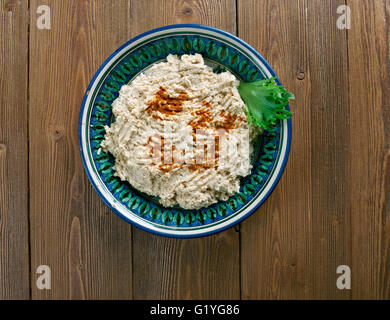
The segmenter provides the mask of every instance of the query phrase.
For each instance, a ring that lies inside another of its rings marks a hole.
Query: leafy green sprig
[[[290,99],[295,99],[294,95],[286,90],[283,86],[276,84],[275,77],[252,82],[240,82],[238,89],[239,93],[247,108],[248,114],[248,122],[264,130],[268,130],[274,126],[278,120],[289,119],[292,115],[292,113],[286,109]]]

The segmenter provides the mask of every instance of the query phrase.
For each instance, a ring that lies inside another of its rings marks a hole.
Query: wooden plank
[[[351,9],[351,28],[348,33],[350,112],[349,132],[350,138],[349,182],[353,187],[350,195],[353,233],[352,238],[353,243],[352,262],[352,298],[357,299],[390,299],[390,293],[390,116],[390,75],[389,44],[390,10],[388,1],[377,1],[369,2],[361,0],[347,2]]]
[[[294,114],[293,121],[293,139],[289,161],[283,177],[272,195],[260,209],[241,225],[242,277],[242,299],[269,299],[286,297],[295,298],[304,298],[312,296],[311,278],[302,276],[302,272],[311,262],[311,243],[307,240],[311,232],[311,191],[307,189],[311,184],[311,167],[310,156],[311,152],[310,115],[310,83],[311,75],[308,71],[307,33],[305,5],[303,1],[292,2],[272,1],[238,1],[238,32],[240,37],[255,47],[271,64],[285,86],[295,94],[297,103],[292,103],[291,108]],[[299,140],[306,143],[294,143]],[[298,172],[300,179],[295,179]]]
[[[61,2],[53,0],[44,1],[51,8],[51,30],[40,30],[36,28],[37,8],[42,2],[38,0],[31,0],[30,69],[30,176],[32,287],[32,298],[40,299],[127,299],[132,297],[131,227],[116,216],[106,207],[93,190],[86,176],[81,162],[77,135],[79,110],[85,90],[94,73],[108,55],[129,38],[130,34],[129,2],[125,0],[111,1],[82,1],[76,0]],[[51,290],[38,290],[35,285],[36,278],[35,271],[38,266],[44,264],[51,268]]]
[[[351,204],[349,196],[352,188],[348,178],[350,136],[345,133],[348,131],[349,115],[348,76],[347,41],[347,31],[337,29],[337,7],[342,4],[332,1],[307,1],[308,7],[308,33],[309,55],[311,78],[311,128],[312,141],[311,145],[312,179],[312,214],[313,232],[311,240],[313,244],[313,254],[312,272],[314,276],[314,297],[321,299],[347,299],[351,297],[351,291],[338,289],[336,285],[337,276],[336,271],[339,265],[347,265],[351,267],[352,261],[351,253],[352,249],[351,212]]]
[[[133,233],[133,259],[134,299],[240,299],[239,270],[239,234],[233,228],[218,235],[200,239],[186,240],[172,239],[155,236],[134,228]],[[152,28],[175,23],[199,23],[214,26],[235,33],[235,0],[227,0],[159,1],[161,0],[143,1],[131,1],[131,27],[133,36]]]
[[[28,66],[28,1],[8,1],[0,0],[0,7],[0,133],[0,300],[9,299],[29,299],[29,293],[28,221],[28,149],[27,126]]]
[[[336,269],[339,264],[351,265],[350,216],[350,204],[344,200],[349,191],[348,174],[348,123],[349,117],[346,32],[336,28],[337,4],[332,1],[272,1],[268,0],[254,1],[240,0],[238,4],[238,24],[239,36],[254,46],[272,65],[286,87],[296,94],[296,101],[291,106],[294,113],[292,149],[286,171],[274,193],[256,214],[242,224],[242,256],[241,263],[243,299],[270,299],[281,298],[296,299],[309,298],[324,299],[329,298],[342,299],[351,296],[348,290],[338,290],[336,286]]]

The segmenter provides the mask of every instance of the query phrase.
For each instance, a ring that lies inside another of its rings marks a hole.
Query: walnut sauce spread
[[[128,85],[122,86],[119,96],[112,105],[116,121],[106,128],[106,134],[102,146],[103,150],[110,152],[115,158],[115,167],[116,175],[127,181],[135,188],[147,194],[159,197],[161,204],[168,207],[178,205],[185,209],[196,209],[205,207],[220,200],[226,200],[239,190],[239,178],[250,174],[251,169],[250,158],[250,140],[256,133],[248,123],[245,107],[237,90],[238,80],[229,72],[215,74],[210,67],[206,66],[200,54],[179,56],[169,55],[166,62],[158,63],[137,77]]]

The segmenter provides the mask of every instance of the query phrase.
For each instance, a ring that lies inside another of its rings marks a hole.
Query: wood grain
[[[389,267],[390,235],[389,230],[389,139],[390,133],[388,32],[389,2],[346,1],[351,8],[352,22],[351,30],[338,30],[336,26],[338,4],[331,1],[298,1],[294,2],[276,1],[240,1],[238,11],[239,35],[255,45],[273,65],[285,85],[298,96],[292,107],[294,112],[292,149],[285,175],[271,198],[254,217],[242,224],[242,289],[244,298],[333,299],[388,299],[390,286]],[[352,274],[352,290],[338,290],[336,286],[336,267],[343,264],[350,266]],[[265,29],[258,37],[256,31],[266,25]]]
[[[342,32],[336,28],[337,6],[333,1],[238,1],[239,36],[253,45],[271,63],[284,85],[296,95],[296,101],[291,104],[293,114],[293,137],[290,157],[285,173],[273,194],[257,213],[242,224],[242,290],[244,299],[257,299],[348,298],[350,292],[338,290],[336,286],[336,269],[338,265],[351,263],[350,218],[349,204],[344,200],[350,186],[347,179],[348,166],[347,149],[349,143],[348,126],[349,109],[348,96],[347,51],[346,32]]]
[[[389,49],[389,27],[390,5],[389,1],[380,1],[368,2],[359,0],[347,2],[351,9],[351,28],[348,33],[350,114],[349,130],[350,140],[350,154],[348,176],[347,180],[351,186],[351,224],[353,229],[352,240],[353,244],[352,259],[352,299],[390,299],[390,164],[390,72]]]
[[[31,0],[30,68],[30,195],[32,291],[32,299],[132,299],[131,227],[113,214],[99,199],[85,175],[79,154],[77,133],[79,112],[84,92],[94,73],[108,55],[129,38],[129,2],[125,0],[112,2],[102,1],[83,1],[75,0],[63,2],[52,0],[45,2],[51,8],[52,30],[40,30],[35,27],[37,15],[35,13],[40,1]],[[36,276],[34,270],[43,263],[51,268],[52,290],[38,290],[35,285]]]
[[[349,265],[352,269],[351,244],[352,231],[351,226],[351,190],[352,186],[348,179],[350,138],[348,134],[349,114],[348,75],[348,66],[347,31],[338,29],[336,22],[338,17],[337,12],[338,6],[344,4],[331,1],[307,1],[308,11],[308,35],[309,65],[311,76],[311,93],[310,97],[311,111],[311,133],[312,221],[313,228],[310,240],[312,244],[312,261],[309,267],[313,276],[313,295],[318,299],[347,299],[351,297],[351,290],[339,290],[336,285],[337,275],[336,270],[339,265]]]
[[[0,0],[0,7],[0,153],[0,300],[9,299],[29,299],[29,266],[28,243],[28,155],[27,132],[27,108],[28,72],[28,3],[24,1],[10,1]]]
[[[312,293],[311,283],[313,278],[311,273],[304,275],[303,271],[311,264],[311,243],[307,240],[312,232],[312,210],[311,206],[312,194],[308,188],[311,184],[311,166],[310,85],[311,74],[308,68],[308,56],[306,10],[306,5],[304,1],[287,2],[283,1],[238,1],[238,35],[257,49],[271,64],[285,86],[296,95],[296,101],[290,105],[294,114],[293,121],[293,139],[289,161],[282,179],[270,198],[257,212],[241,225],[241,249],[242,299],[273,299],[286,297],[295,298],[309,297]],[[299,180],[294,174],[299,174]]]
[[[239,235],[233,228],[227,231],[217,235],[201,239],[185,240],[164,238],[151,235],[133,228],[134,299],[240,299],[239,270]],[[131,23],[132,35],[136,35],[152,28],[175,23],[199,23],[214,26],[235,33],[235,1],[229,0],[219,0],[207,1],[203,0],[189,1],[166,1],[155,0],[151,1],[131,1]]]
[[[40,0],[0,0],[0,161],[0,299],[172,299],[390,299],[390,63],[389,59],[390,5],[388,0],[367,1],[363,0],[163,0],[92,0],[44,1],[51,8],[51,30],[39,30],[36,25]],[[85,175],[80,159],[77,132],[78,116],[85,89],[96,70],[110,54],[128,39],[152,28],[174,23],[199,23],[217,27],[238,35],[258,50],[271,64],[283,83],[297,98],[291,105],[294,114],[292,148],[286,171],[272,195],[261,208],[240,226],[206,238],[186,240],[158,237],[132,227],[113,214],[99,199]],[[351,290],[338,290],[336,268],[344,264],[350,266],[352,275]],[[337,7],[343,4],[351,6],[351,30],[337,30]],[[51,290],[38,290],[36,268],[47,264],[51,269]]]

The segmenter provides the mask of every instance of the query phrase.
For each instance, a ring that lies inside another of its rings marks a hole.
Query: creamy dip
[[[139,75],[130,84],[122,86],[119,96],[112,104],[115,120],[110,127],[106,126],[106,134],[101,146],[103,150],[111,153],[115,158],[115,173],[122,181],[127,181],[135,188],[147,194],[158,197],[161,204],[167,207],[178,205],[185,209],[198,209],[228,198],[239,191],[239,178],[250,174],[251,169],[250,158],[250,137],[254,131],[248,124],[244,104],[237,90],[239,82],[231,72],[214,73],[210,67],[205,65],[201,54],[179,56],[169,55],[166,62],[158,63]]]

